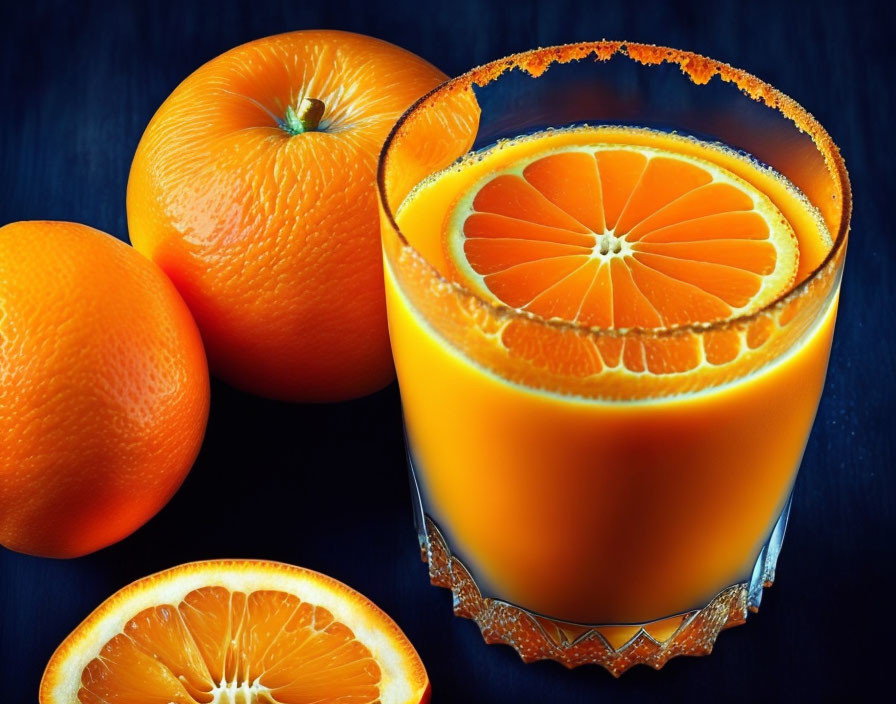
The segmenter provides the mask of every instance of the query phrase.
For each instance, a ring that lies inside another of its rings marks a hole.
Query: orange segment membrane
[[[768,226],[762,217],[754,212],[728,212],[697,217],[648,231],[643,229],[639,237],[639,248],[643,249],[645,243],[689,242],[722,239],[740,240],[745,239],[766,239],[768,235]]]
[[[467,238],[487,238],[520,239],[530,241],[545,241],[591,248],[595,243],[594,235],[545,226],[515,218],[488,213],[474,213],[467,218],[464,227],[464,231]]]
[[[616,227],[618,219],[643,173],[647,163],[647,159],[644,155],[637,152],[625,150],[599,151],[595,156],[598,165],[601,181],[601,190],[606,228],[611,229]]]
[[[695,244],[690,242],[643,243],[638,248],[640,252],[658,254],[685,260],[701,261],[725,265],[762,275],[770,274],[774,271],[777,255],[773,245],[767,242],[729,239],[727,240],[709,240]]]
[[[558,243],[534,241],[522,239],[489,239],[468,239],[464,246],[464,251],[469,262],[476,270],[484,274],[496,273],[523,263],[572,255],[590,255],[590,248]]]
[[[667,201],[661,206],[659,201],[656,208],[645,213],[646,209],[642,209],[639,214],[645,216],[630,228],[624,230],[630,240],[637,241],[643,233],[649,233],[661,228],[678,224],[684,224],[686,234],[688,221],[713,215],[752,210],[753,202],[748,195],[726,183],[712,183],[682,190],[678,196]],[[762,234],[767,236],[767,226]]]
[[[514,307],[526,307],[548,288],[556,284],[586,264],[588,260],[587,254],[560,257],[527,262],[485,277],[486,284],[498,297]]]
[[[565,229],[580,232],[587,232],[586,228],[563,210],[555,205],[539,191],[518,175],[501,175],[493,179],[482,188],[475,197],[474,204],[475,211],[502,215],[550,227]]]
[[[524,178],[550,201],[570,215],[587,228],[594,232],[604,231],[605,227],[600,181],[595,160],[588,154],[580,152],[567,152],[539,160],[526,167],[524,171]]]
[[[369,649],[358,640],[350,628],[334,619],[330,611],[280,591],[233,592],[221,587],[205,587],[191,592],[178,604],[153,606],[135,615],[83,670],[78,698],[84,704],[210,704],[221,691],[236,691],[242,686],[248,687],[258,702],[273,704],[368,704],[379,700],[381,672]]]
[[[658,157],[649,161],[625,205],[615,228],[619,232],[628,233],[636,226],[660,211],[666,206],[699,187],[708,184],[712,179],[709,173],[680,160]],[[689,207],[684,214],[688,218],[692,211]],[[607,178],[612,179],[614,174],[608,173]]]

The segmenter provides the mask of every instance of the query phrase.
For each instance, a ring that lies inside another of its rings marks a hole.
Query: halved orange
[[[706,323],[752,312],[781,296],[793,283],[798,269],[799,245],[791,225],[768,197],[740,177],[718,165],[690,155],[638,145],[610,144],[575,144],[536,153],[486,175],[458,200],[447,220],[446,249],[459,278],[483,296],[538,315],[603,328],[661,328],[694,323]]]
[[[395,623],[368,599],[336,580],[309,570],[272,561],[202,561],[179,566],[140,580],[114,594],[98,608],[60,645],[48,664],[40,688],[40,704],[354,704],[416,704],[429,701],[430,688],[425,669],[414,648]]]

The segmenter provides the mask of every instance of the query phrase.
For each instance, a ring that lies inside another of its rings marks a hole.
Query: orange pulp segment
[[[448,216],[445,246],[455,276],[482,296],[540,316],[603,328],[662,328],[715,321],[753,312],[778,298],[794,284],[799,264],[799,241],[787,220],[766,195],[724,167],[691,155],[646,146],[586,142],[534,153],[488,173],[461,196]]]
[[[429,687],[425,670],[412,646],[393,621],[364,597],[336,581],[308,570],[270,562],[218,562],[192,563],[140,580],[111,597],[60,646],[47,668],[41,688],[40,703],[125,704],[175,703],[180,704],[294,704],[321,703],[360,704],[397,702],[418,704],[429,699]]]

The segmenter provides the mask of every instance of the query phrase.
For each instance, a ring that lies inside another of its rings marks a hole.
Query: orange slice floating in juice
[[[456,275],[480,295],[541,316],[602,328],[660,328],[715,321],[753,312],[781,296],[793,283],[798,269],[799,247],[794,230],[768,197],[740,177],[713,163],[688,155],[635,145],[595,144],[562,147],[518,161],[481,179],[459,199],[449,217],[446,244]]]
[[[211,561],[184,565],[137,581],[109,598],[61,644],[48,665],[40,689],[40,704],[161,704],[310,704],[369,704],[418,704],[429,700],[429,681],[416,651],[395,623],[366,598],[330,577],[297,567],[262,561]]]

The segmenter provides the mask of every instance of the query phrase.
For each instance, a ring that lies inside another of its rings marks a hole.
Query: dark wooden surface
[[[215,383],[210,423],[203,451],[184,487],[160,514],[132,537],[96,554],[69,562],[40,559],[0,550],[0,701],[11,704],[34,702],[42,669],[57,643],[102,599],[137,577],[189,560],[218,557],[272,558],[325,571],[364,592],[395,618],[416,645],[432,677],[435,703],[449,702],[746,701],[844,701],[863,689],[891,700],[890,602],[894,579],[894,290],[896,249],[893,214],[894,24],[887,5],[859,2],[795,4],[732,2],[694,3],[521,1],[507,4],[454,0],[430,5],[410,0],[314,2],[98,3],[30,1],[0,4],[0,224],[21,219],[75,219],[127,239],[124,195],[132,153],[150,116],[177,83],[203,62],[246,40],[291,29],[322,27],[365,32],[405,46],[453,74],[511,51],[579,39],[624,38],[693,49],[751,70],[798,100],[819,118],[843,148],[856,194],[853,232],[828,382],[803,465],[776,586],[766,593],[762,611],[745,626],[723,634],[710,658],[674,660],[660,673],[640,667],[617,681],[596,667],[567,671],[552,662],[525,666],[509,648],[484,645],[474,624],[451,616],[449,593],[429,586],[412,531],[396,387],[356,402],[330,406],[289,405],[257,399]]]

